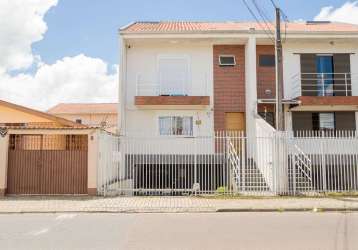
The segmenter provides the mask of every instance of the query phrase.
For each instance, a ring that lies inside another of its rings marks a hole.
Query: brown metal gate
[[[10,135],[8,159],[7,190],[7,194],[40,194],[44,195],[67,194],[87,194],[87,170],[88,140],[87,135]]]

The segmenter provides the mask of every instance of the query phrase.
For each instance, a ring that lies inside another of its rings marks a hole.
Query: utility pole
[[[276,108],[275,106],[276,112],[276,129],[279,131],[284,131],[284,118],[282,101],[283,95],[283,64],[282,57],[283,59],[282,51],[281,28],[281,9],[276,7],[276,26],[275,43],[276,71]]]

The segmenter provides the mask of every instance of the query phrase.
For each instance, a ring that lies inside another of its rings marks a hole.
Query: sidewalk
[[[113,197],[109,198],[97,197],[7,197],[0,199],[0,213],[27,213],[58,212],[110,212],[145,213],[156,212],[160,213],[191,212],[234,212],[267,211],[276,211],[280,212],[289,211],[358,211],[358,197],[317,198],[250,198],[231,198],[227,199],[217,198],[187,197]]]

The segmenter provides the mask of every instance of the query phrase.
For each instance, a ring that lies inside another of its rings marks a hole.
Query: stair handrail
[[[240,159],[234,146],[229,136],[228,138],[228,158],[231,164],[232,169],[235,176],[234,175],[239,182],[240,173],[239,169],[240,163]]]
[[[295,157],[295,162],[301,171],[309,180],[310,181],[312,181],[312,162],[310,158],[305,154],[301,148],[299,148],[297,144],[293,144],[292,146],[296,153],[294,155],[298,157]],[[299,163],[301,164],[298,164]]]

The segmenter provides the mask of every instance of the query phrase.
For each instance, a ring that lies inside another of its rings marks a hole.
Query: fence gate
[[[41,194],[51,195],[60,194],[87,194],[87,160],[88,148],[87,144],[88,140],[87,135],[10,135],[8,155],[7,194],[26,194],[30,195]]]

